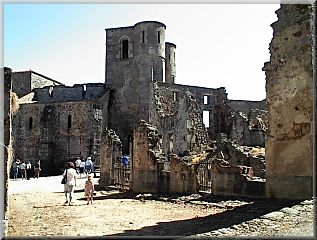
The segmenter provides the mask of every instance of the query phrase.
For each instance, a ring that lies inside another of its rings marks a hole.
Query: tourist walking
[[[22,163],[20,165],[21,178],[24,179],[26,179],[26,165],[24,161],[22,161]]]
[[[41,169],[40,164],[40,160],[39,160],[35,163],[34,168],[34,178],[39,178],[39,176]]]
[[[92,164],[91,157],[87,157],[87,159],[85,163],[85,171],[87,175],[91,173]]]
[[[26,176],[27,180],[29,180],[31,176],[31,172],[32,166],[29,160],[26,165]]]
[[[85,195],[87,198],[87,205],[89,205],[89,200],[92,205],[93,200],[94,186],[94,184],[93,184],[91,175],[88,175],[88,178],[86,182],[85,183]]]
[[[64,185],[64,189],[65,197],[66,199],[65,204],[69,203],[70,206],[71,204],[74,190],[74,186],[76,186],[77,173],[76,172],[75,167],[73,162],[69,162],[67,163],[67,167],[65,170],[63,174],[63,176],[66,176],[66,182]]]

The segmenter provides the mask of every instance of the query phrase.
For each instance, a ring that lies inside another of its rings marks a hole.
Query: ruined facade
[[[86,158],[90,156],[100,164],[100,187],[115,185],[130,189],[136,192],[195,192],[205,189],[212,192],[212,186],[215,168],[210,165],[217,154],[230,157],[225,159],[233,165],[244,165],[255,168],[254,174],[260,177],[265,177],[264,157],[257,162],[251,155],[239,161],[235,158],[240,156],[237,150],[225,152],[218,140],[220,136],[227,135],[230,139],[230,144],[247,145],[257,147],[264,147],[267,125],[264,101],[228,100],[225,87],[216,89],[176,84],[176,67],[175,63],[176,45],[165,41],[165,24],[153,21],[144,21],[128,27],[106,29],[106,78],[104,83],[76,84],[70,87],[32,71],[13,73],[14,84],[19,96],[20,109],[14,120],[14,140],[15,158],[29,161],[42,160],[43,175],[58,174],[66,161],[74,160],[78,157]],[[130,161],[126,167],[121,164],[121,155],[129,155]],[[209,128],[203,122],[203,112],[209,116]],[[215,150],[210,150],[213,145]]]
[[[315,60],[314,45],[315,34],[314,10],[313,5],[301,4],[297,5],[281,5],[280,9],[276,11],[278,17],[278,21],[272,24],[274,35],[270,45],[270,62],[265,63],[264,69],[266,74],[266,82],[268,117],[269,124],[267,142],[266,140],[267,192],[268,197],[287,198],[300,199],[312,196],[313,188],[313,138],[314,134],[313,117],[313,81],[315,68],[314,64]]]

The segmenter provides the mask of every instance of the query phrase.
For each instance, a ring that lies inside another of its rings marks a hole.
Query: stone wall
[[[257,101],[239,100],[229,100],[228,102],[228,106],[231,112],[232,111],[239,111],[244,113],[245,115],[253,109],[257,109],[266,110],[266,101],[265,99],[261,101]]]
[[[43,175],[57,174],[65,161],[74,160],[80,156],[85,157],[92,156],[98,163],[100,154],[100,137],[102,129],[102,121],[101,110],[94,108],[98,102],[86,100],[81,102],[63,102],[47,104],[43,103],[21,104],[18,112],[14,118],[14,141],[15,157],[24,160],[34,162],[37,160],[42,160]]]
[[[227,94],[225,88],[219,88],[215,89],[193,86],[166,83],[158,82],[159,91],[161,102],[162,108],[166,116],[169,111],[176,113],[178,113],[185,110],[175,108],[175,104],[181,99],[185,97],[186,92],[190,92],[195,100],[200,112],[202,120],[203,111],[209,111],[209,126],[208,131],[210,139],[216,139],[217,135],[222,132],[226,132],[226,119],[227,98]],[[204,98],[208,100],[204,102]]]
[[[12,161],[12,118],[11,96],[12,78],[12,69],[4,67],[1,72],[3,75],[4,82],[3,83],[3,94],[4,92],[3,101],[3,115],[1,115],[1,128],[2,126],[4,131],[3,134],[3,140],[1,137],[1,143],[4,143],[1,147],[1,156],[3,156],[3,174],[1,175],[3,186],[1,183],[1,187],[4,191],[4,199],[1,212],[1,219],[4,221],[1,224],[1,231],[4,225],[4,231],[8,230],[7,229],[8,221],[7,222],[8,216],[8,178],[10,174],[11,165]],[[5,233],[6,236],[6,231]]]
[[[214,195],[231,196],[242,196],[265,197],[265,180],[263,179],[252,178],[252,168],[238,165],[231,165],[227,162],[223,160],[219,159],[215,159],[213,167],[213,183],[212,185],[213,189],[212,191]]]
[[[114,170],[114,165],[115,161],[117,158],[121,158],[122,154],[122,144],[119,138],[113,130],[106,130],[102,133],[101,140],[100,162],[100,175],[99,186],[102,188],[106,188],[114,184],[114,178],[113,174]]]
[[[267,111],[258,109],[252,109],[246,113],[240,111],[230,112],[226,120],[228,125],[227,128],[227,132],[228,138],[238,143],[239,145],[256,146],[265,147],[266,131],[268,127],[267,115]]]
[[[278,21],[272,24],[273,31],[273,38],[270,44],[270,62],[265,63],[264,68],[266,76],[267,105],[269,126],[266,144],[266,158],[267,196],[274,198],[302,199],[311,197],[313,193],[313,98],[313,62],[315,57],[313,54],[313,41],[314,25],[313,17],[314,11],[312,5],[300,4],[284,4],[276,12],[278,17]]]
[[[62,85],[54,86],[48,86],[41,88],[35,89],[33,90],[35,94],[33,100],[40,102],[44,102],[48,103],[53,102],[68,102],[85,100],[85,99],[89,100],[98,98],[104,95],[104,93],[109,90],[105,88],[105,84],[101,83],[91,83],[87,84],[76,84],[71,87]]]
[[[140,121],[140,122],[136,127],[134,132],[133,141],[133,147],[132,166],[131,170],[132,180],[132,192],[145,192],[156,193],[159,187],[158,178],[158,162],[161,153],[159,145],[159,140],[156,128],[148,124],[144,121]]]
[[[43,75],[37,73],[33,71],[24,71],[22,72],[13,72],[12,77],[12,86],[13,92],[14,92],[19,96],[17,97],[21,97],[29,93],[34,89],[37,88],[42,88],[46,86],[52,86],[61,85],[61,83],[47,77]]]
[[[198,192],[197,171],[196,173],[195,168],[193,164],[182,161],[182,158],[181,158],[174,154],[173,153],[170,157],[170,192],[173,193],[194,193]]]

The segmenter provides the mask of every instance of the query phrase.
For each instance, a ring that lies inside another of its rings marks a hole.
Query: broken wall
[[[103,188],[107,188],[109,186],[114,184],[114,178],[113,174],[114,170],[114,164],[116,159],[119,158],[121,159],[122,155],[122,144],[119,138],[113,130],[109,130],[107,129],[102,133],[101,140],[100,162],[100,175],[99,186]]]
[[[64,166],[64,162],[74,160],[80,156],[85,158],[90,156],[99,163],[100,148],[100,137],[102,129],[102,118],[100,110],[95,108],[97,102],[93,101],[84,101],[80,102],[75,102],[53,103],[49,104],[41,103],[21,104],[18,112],[14,118],[14,143],[15,157],[22,160],[34,162],[41,159],[42,173],[45,175],[58,174],[60,170]]]
[[[17,97],[21,97],[31,92],[33,89],[38,88],[42,88],[46,86],[53,86],[62,84],[52,79],[50,79],[40,74],[38,74],[32,71],[23,71],[21,72],[13,72],[12,77],[12,90],[19,96]]]
[[[269,126],[266,144],[266,157],[267,197],[278,198],[301,199],[312,197],[313,191],[313,96],[313,62],[315,57],[313,53],[314,24],[313,17],[315,10],[312,5],[306,4],[284,4],[276,12],[278,20],[271,25],[274,31],[272,40],[270,44],[270,62],[265,63],[263,70],[265,71],[266,78],[267,105]]]
[[[263,179],[252,178],[253,173],[252,172],[252,168],[238,165],[231,165],[227,162],[223,160],[219,159],[215,159],[213,167],[213,183],[212,185],[213,189],[212,191],[214,195],[231,196],[246,196],[261,197],[265,197],[265,180]]]
[[[175,154],[171,154],[173,155],[170,155],[170,192],[173,193],[194,193],[198,192],[198,184],[197,173],[193,164],[182,161],[182,158],[181,158]]]
[[[266,131],[268,127],[267,115],[267,111],[258,109],[252,109],[247,112],[237,111],[231,111],[227,118],[227,134],[228,138],[234,141],[240,145],[253,146],[257,146],[264,147],[266,138]]]
[[[158,159],[160,158],[161,152],[159,146],[158,147],[159,140],[156,127],[151,126],[142,120],[135,128],[133,138],[133,151],[131,172],[132,178],[132,186],[131,188],[133,192],[143,192],[156,193],[158,189],[158,174]]]

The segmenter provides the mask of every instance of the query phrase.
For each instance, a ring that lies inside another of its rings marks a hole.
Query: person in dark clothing
[[[36,162],[34,166],[34,178],[39,178],[40,170],[41,172],[40,164],[40,160]]]
[[[26,175],[28,181],[30,179],[32,166],[30,162],[28,161],[26,165]]]

